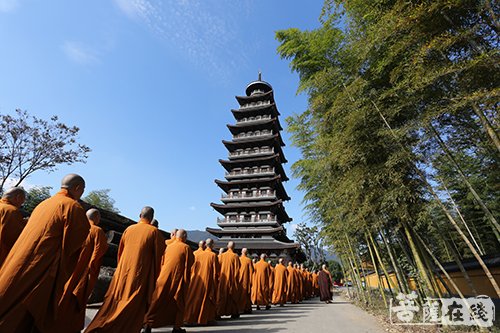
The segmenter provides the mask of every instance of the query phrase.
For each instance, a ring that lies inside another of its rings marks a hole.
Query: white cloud
[[[196,209],[196,207],[194,206],[190,206],[189,209],[191,211],[195,211]]]
[[[18,7],[19,3],[19,1],[17,0],[0,0],[0,12],[8,12],[12,11]]]
[[[100,62],[96,51],[85,45],[79,42],[71,41],[66,41],[62,46],[63,51],[70,60],[76,63],[84,65],[90,64],[94,64]]]
[[[228,0],[216,2],[209,2],[198,0],[113,0],[117,7],[127,16],[144,24],[164,41],[170,49],[179,52],[181,56],[200,69],[223,81],[235,68],[248,66],[248,59],[246,55],[250,48],[238,38],[238,26],[237,17],[232,13],[240,13],[247,3],[243,1],[233,2]]]
[[[19,178],[16,178],[8,177],[3,187],[5,190],[10,188],[16,185],[18,181]],[[26,190],[29,190],[36,187],[39,187],[39,185],[33,184],[29,182],[29,181],[25,179],[20,185],[21,186]]]

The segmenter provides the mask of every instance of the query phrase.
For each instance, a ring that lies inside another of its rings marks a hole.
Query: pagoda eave
[[[260,235],[265,234],[271,235],[279,232],[283,232],[284,231],[283,227],[279,226],[278,227],[270,228],[250,228],[252,227],[247,228],[227,229],[228,228],[223,229],[219,229],[207,227],[206,230],[212,234],[216,235],[217,236],[237,234],[256,234]]]

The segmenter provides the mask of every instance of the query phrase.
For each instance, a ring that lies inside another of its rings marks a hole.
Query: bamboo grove
[[[339,256],[346,274],[353,282],[361,301],[371,303],[374,296],[364,287],[360,278],[365,269],[363,263],[371,263],[380,279],[394,273],[398,282],[389,284],[390,293],[410,291],[408,277],[412,277],[421,296],[441,296],[447,293],[460,294],[449,279],[444,290],[437,285],[448,275],[442,263],[455,262],[474,293],[475,288],[463,264],[463,260],[475,258],[500,298],[500,289],[482,258],[500,253],[499,200],[500,187],[500,143],[498,131],[499,80],[499,3],[488,0],[482,1],[434,0],[430,1],[348,0],[327,0],[320,16],[320,28],[310,31],[301,31],[293,28],[277,32],[278,52],[300,76],[299,92],[309,95],[308,109],[287,119],[293,142],[302,151],[302,158],[292,166],[293,174],[300,179],[299,188],[305,192],[306,206],[312,221],[321,227],[323,236]],[[381,296],[387,301],[382,289]]]

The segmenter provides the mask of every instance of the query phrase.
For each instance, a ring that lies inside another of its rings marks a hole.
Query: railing
[[[265,193],[261,193],[243,194],[239,193],[227,194],[221,194],[221,198],[224,199],[235,199],[254,198],[269,197],[273,197],[277,194],[276,193],[275,191],[268,191]]]
[[[241,133],[237,135],[234,135],[233,138],[234,140],[241,139],[256,137],[259,137],[270,136],[273,134],[272,131],[268,131],[266,132],[262,132],[258,134],[253,133]]]
[[[274,153],[274,148],[270,149],[261,149],[258,151],[252,151],[234,152],[230,152],[229,155],[230,157],[243,156],[251,156],[255,155],[264,154]]]
[[[251,117],[247,118],[243,118],[239,120],[237,120],[237,123],[256,122],[263,120],[267,120],[272,118],[271,115],[263,115],[261,116]]]
[[[256,171],[252,170],[244,170],[236,172],[234,171],[225,173],[225,176],[231,176],[250,175],[258,175],[271,174],[275,172],[275,169],[273,168],[269,168],[271,169],[264,170],[260,170]]]
[[[241,219],[239,218],[235,219],[221,218],[217,218],[217,223],[230,223],[249,222],[277,222],[277,221],[276,217],[273,217],[269,219],[245,218]]]
[[[245,109],[249,108],[258,107],[265,105],[269,105],[271,104],[270,100],[266,100],[262,101],[258,101],[245,104],[240,107],[240,109]]]

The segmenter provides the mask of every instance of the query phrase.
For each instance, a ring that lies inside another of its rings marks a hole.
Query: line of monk
[[[322,301],[331,302],[331,276],[325,265],[318,274],[291,262],[286,266],[282,257],[274,267],[264,252],[258,261],[250,259],[247,248],[242,248],[240,257],[236,252],[234,242],[228,242],[226,252],[222,247],[217,256],[214,250],[214,241],[210,238],[199,243],[199,247],[194,253],[186,243],[187,233],[184,229],[172,229],[169,240],[165,241],[154,218],[154,208],[147,206],[141,210],[138,223],[130,226],[123,233],[118,250],[117,266],[101,307],[85,331],[90,333],[121,332],[151,332],[152,328],[171,326],[174,333],[185,332],[184,325],[212,325],[223,316],[239,318],[240,314],[252,314],[252,307],[270,309],[271,305],[284,306],[287,302],[296,303],[308,298],[320,296]],[[102,260],[108,246],[105,234],[99,226],[101,213],[96,209],[84,210],[79,201],[84,192],[85,182],[80,175],[70,174],[62,179],[60,192],[37,206],[26,222],[19,210],[27,198],[23,188],[15,187],[5,192],[0,201],[0,332],[23,333],[79,332],[84,328],[86,304],[97,280]]]

